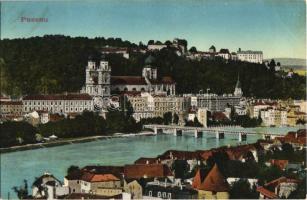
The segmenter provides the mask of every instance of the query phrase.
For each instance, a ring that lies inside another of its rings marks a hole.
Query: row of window
[[[25,107],[24,110],[26,112],[31,111],[44,110],[49,111],[53,112],[51,111],[56,111],[63,112],[63,109],[58,109],[54,108],[56,109],[50,108],[50,110],[47,106],[47,108],[33,107],[34,108],[30,107],[31,108]],[[92,110],[89,108],[72,108],[72,106],[69,110],[69,108],[65,108],[65,112],[79,112],[77,111],[82,112],[84,110]]]
[[[170,193],[162,192],[158,192],[157,195],[157,197],[161,198],[161,197],[165,199],[167,198],[168,199],[172,199],[172,194]],[[148,195],[151,197],[152,197],[152,191],[149,191]]]
[[[38,102],[34,101],[33,102],[29,101],[29,102],[25,101],[24,104],[25,105],[62,105],[62,101],[57,102],[59,101],[52,102],[54,101],[49,102],[49,101],[44,102],[43,100],[43,102],[39,101]],[[87,104],[86,100],[85,102],[81,101],[71,101],[70,104],[67,100],[65,103],[65,105],[87,105]]]

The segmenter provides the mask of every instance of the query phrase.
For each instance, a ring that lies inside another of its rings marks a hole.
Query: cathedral
[[[154,66],[155,62],[155,58],[151,55],[145,59],[145,65],[142,71],[142,76],[111,76],[111,93],[132,92],[147,92],[155,94],[175,95],[176,92],[175,87],[175,82],[170,76],[166,76],[159,79],[157,73],[158,75],[157,68]]]
[[[86,67],[86,77],[85,86],[81,89],[80,93],[86,93],[94,97],[103,97],[101,98],[109,97],[111,93],[117,94],[124,92],[147,92],[159,95],[159,94],[174,95],[176,94],[175,84],[174,80],[168,76],[163,77],[159,80],[157,69],[154,65],[155,61],[154,57],[150,55],[145,61],[145,65],[142,71],[142,76],[111,76],[111,68],[108,63],[102,55],[100,62],[98,64],[90,57],[88,61],[88,65]]]

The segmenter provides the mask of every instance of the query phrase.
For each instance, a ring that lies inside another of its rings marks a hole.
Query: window
[[[163,198],[166,198],[166,192],[163,192],[162,195]]]
[[[171,193],[168,193],[168,199],[172,199],[172,197]]]
[[[158,197],[161,197],[161,192],[158,192]]]
[[[152,196],[152,191],[149,191],[149,194],[147,195]]]

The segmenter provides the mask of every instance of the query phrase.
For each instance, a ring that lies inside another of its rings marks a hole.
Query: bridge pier
[[[202,131],[198,131],[196,128],[194,131],[194,136],[195,138],[199,138],[203,136],[203,132]]]
[[[182,136],[182,130],[180,130],[174,129],[174,136]]]
[[[240,132],[239,135],[239,140],[240,142],[248,140],[247,139],[247,134],[245,133]]]
[[[215,135],[216,133],[216,139],[224,139],[224,132],[222,132],[216,131]]]
[[[163,132],[164,131],[160,128],[157,128],[155,125],[154,130],[154,134],[156,135]]]

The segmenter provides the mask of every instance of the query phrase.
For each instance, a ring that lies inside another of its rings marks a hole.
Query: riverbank
[[[152,132],[146,131],[142,131],[144,132],[136,133],[125,134],[121,133],[116,133],[112,135],[102,136],[93,136],[78,138],[67,139],[65,138],[47,142],[43,143],[27,144],[25,145],[15,146],[4,148],[0,148],[0,153],[8,153],[12,152],[21,151],[32,150],[42,148],[46,148],[59,146],[72,144],[89,142],[107,139],[118,138],[130,137],[139,136],[150,136],[155,134]]]

